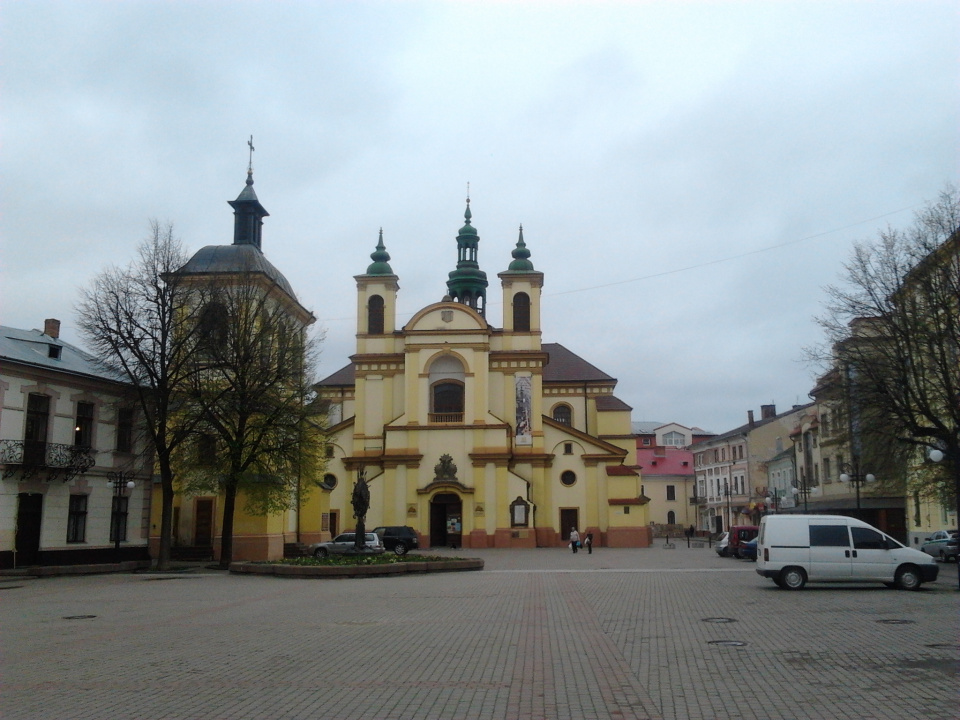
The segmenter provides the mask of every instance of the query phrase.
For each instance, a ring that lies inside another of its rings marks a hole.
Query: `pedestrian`
[[[593,536],[592,532],[588,532],[585,537],[584,544],[588,552],[588,554],[592,554]]]
[[[575,527],[571,528],[570,537],[570,545],[574,554],[578,553],[578,548],[580,544],[580,537],[578,532]]]

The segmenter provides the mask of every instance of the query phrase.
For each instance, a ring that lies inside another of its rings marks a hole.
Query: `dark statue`
[[[353,517],[356,519],[355,542],[355,550],[362,551],[365,549],[365,517],[370,505],[370,495],[365,475],[365,469],[362,468],[357,471],[357,480],[354,486],[351,502],[353,507],[354,513]]]

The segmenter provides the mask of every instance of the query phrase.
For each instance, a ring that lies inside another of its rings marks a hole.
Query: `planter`
[[[481,559],[460,559],[445,561],[418,561],[379,565],[343,565],[337,566],[291,565],[275,563],[236,562],[231,564],[229,569],[231,573],[242,574],[271,575],[288,578],[354,578],[392,576],[414,573],[454,572],[483,569],[485,562]]]

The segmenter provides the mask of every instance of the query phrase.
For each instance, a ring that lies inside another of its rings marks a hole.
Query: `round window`
[[[332,474],[325,474],[323,480],[323,484],[329,489],[333,489],[337,486],[338,482],[336,476]]]
[[[561,483],[566,486],[571,486],[575,484],[576,480],[576,475],[573,471],[567,470],[562,473],[560,477]]]

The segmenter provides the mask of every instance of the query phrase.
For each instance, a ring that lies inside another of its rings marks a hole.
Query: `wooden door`
[[[213,538],[213,507],[214,503],[213,499],[197,499],[196,504],[194,541],[194,545],[198,547],[211,547]]]
[[[579,532],[579,510],[576,508],[562,508],[560,511],[560,532],[561,540],[565,542],[569,541],[571,529],[576,528]]]
[[[20,567],[36,564],[38,560],[41,535],[43,495],[38,493],[20,493],[18,497],[18,506],[15,541],[15,564]]]

